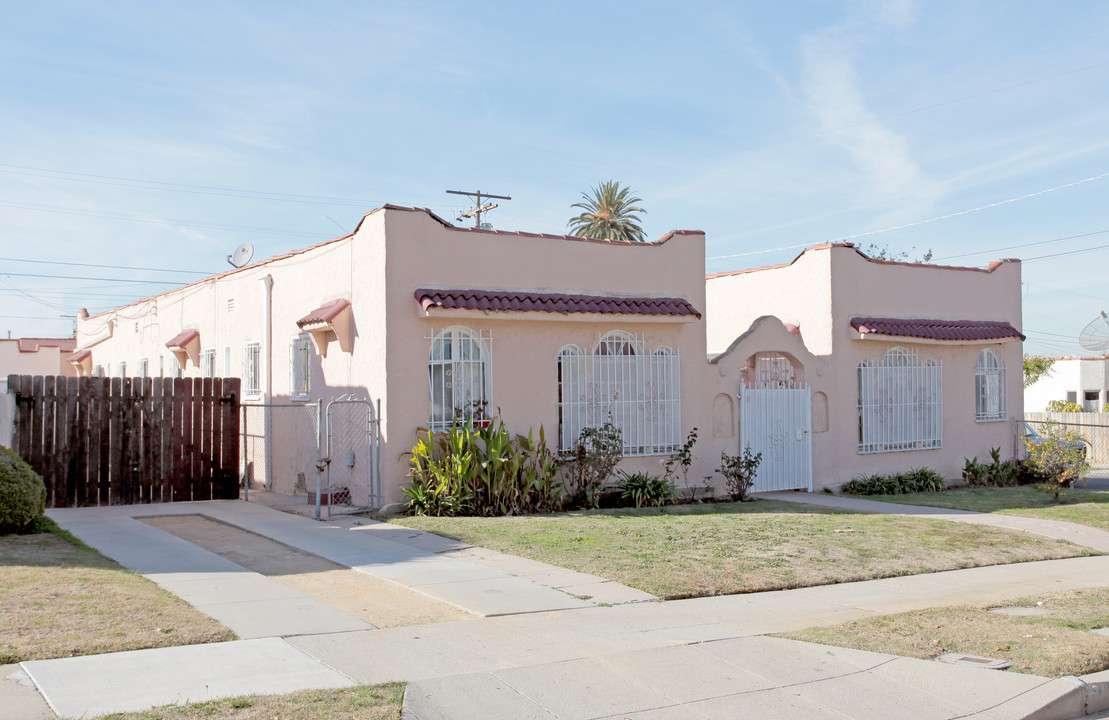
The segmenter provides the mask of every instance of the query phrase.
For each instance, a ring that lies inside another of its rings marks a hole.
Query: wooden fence
[[[1075,431],[1087,444],[1087,462],[1097,465],[1109,464],[1109,413],[1087,412],[1036,412],[1034,413],[1025,413],[1025,421],[1039,433],[1044,434],[1046,423],[1055,423],[1067,430]]]
[[[8,393],[15,395],[12,446],[45,480],[49,507],[73,507],[192,500],[238,498],[240,378],[78,378],[8,375]]]

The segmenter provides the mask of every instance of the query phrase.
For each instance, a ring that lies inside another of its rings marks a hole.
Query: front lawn
[[[48,531],[36,534],[0,536],[0,664],[31,660],[230,640],[235,637],[231,631],[145,578],[127,570],[57,527],[46,517],[38,522]]]
[[[400,517],[392,522],[488,548],[611,579],[666,599],[774,590],[991,565],[1098,554],[1090,549],[1025,533],[977,525],[876,514],[866,514],[766,500],[756,502],[671,506],[663,508],[584,511],[563,514],[486,518]]]
[[[1011,661],[1013,671],[1051,677],[1085,674],[1109,669],[1109,637],[1088,631],[1109,626],[1109,588],[1093,588],[1028,597],[1012,602],[1011,606],[1031,608],[1046,613],[1038,616],[1014,616],[992,612],[984,605],[937,608],[869,618],[836,626],[813,628],[780,635],[792,639],[924,659],[929,659],[944,653],[964,653]]]
[[[1109,531],[1109,490],[1090,490],[1079,487],[1066,489],[1060,503],[1055,503],[1051,494],[1026,486],[1002,488],[961,488],[940,492],[930,492],[898,495],[859,496],[860,498],[886,502],[1022,516],[1042,519],[1067,521]]]

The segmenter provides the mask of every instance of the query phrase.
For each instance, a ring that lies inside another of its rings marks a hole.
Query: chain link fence
[[[1024,414],[1025,422],[1039,433],[1044,434],[1047,424],[1055,424],[1076,432],[1087,444],[1087,462],[1092,465],[1109,466],[1109,413],[1081,412],[1038,412]]]
[[[245,404],[241,405],[242,419],[241,475],[247,500],[252,490],[263,490],[292,496],[299,495],[303,496],[315,488],[318,460],[321,455],[321,402],[279,404]]]

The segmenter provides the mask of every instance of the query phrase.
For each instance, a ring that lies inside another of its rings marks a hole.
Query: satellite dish
[[[1080,335],[1079,340],[1080,345],[1084,348],[1096,352],[1104,352],[1109,349],[1109,319],[1104,311],[1101,311],[1098,317],[1088,324],[1083,330]]]
[[[252,243],[243,243],[237,247],[232,255],[227,256],[227,260],[234,268],[240,268],[249,263],[252,258],[254,251]]]

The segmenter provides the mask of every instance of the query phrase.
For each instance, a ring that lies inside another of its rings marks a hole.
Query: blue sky
[[[77,308],[100,311],[173,286],[125,281],[188,281],[201,275],[130,268],[218,273],[237,244],[253,242],[258,260],[351,230],[363,213],[388,202],[429,208],[450,220],[467,204],[444,190],[479,190],[513,196],[487,218],[499,229],[562,233],[582,192],[604,180],[618,179],[642,198],[644,228],[652,239],[676,228],[706,231],[709,273],[787,261],[803,246],[849,237],[916,257],[929,248],[938,261],[979,266],[1001,257],[1027,258],[1024,269],[1026,352],[1051,355],[1085,353],[1075,341],[1083,326],[1109,305],[1104,267],[1109,252],[1109,3],[944,0],[912,2],[609,2],[513,3],[43,2],[7,6],[0,43],[0,330],[19,336],[66,336]]]

